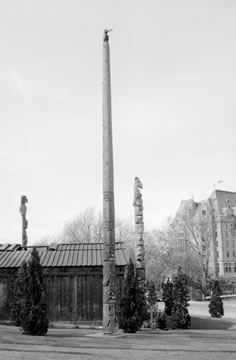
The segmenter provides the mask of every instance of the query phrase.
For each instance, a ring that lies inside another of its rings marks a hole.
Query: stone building
[[[181,251],[188,251],[190,244],[198,243],[199,247],[198,249],[204,259],[209,262],[209,275],[218,276],[222,277],[236,284],[236,193],[227,191],[215,190],[208,198],[200,202],[196,202],[192,199],[182,201],[174,219],[172,226],[172,232],[175,238],[177,248]]]
[[[215,190],[208,199],[213,212],[212,218],[215,225],[215,245],[217,261],[217,271],[218,275],[236,281],[236,192],[229,192],[225,191]]]

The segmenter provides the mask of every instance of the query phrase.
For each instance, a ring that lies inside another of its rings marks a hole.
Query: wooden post
[[[114,186],[113,163],[112,125],[111,96],[110,62],[109,43],[109,38],[108,33],[110,30],[104,30],[103,47],[103,223],[104,229],[103,252],[103,330],[104,334],[115,335],[116,331],[116,275],[115,252],[115,222],[114,199]]]
[[[26,230],[28,226],[28,221],[26,219],[27,208],[25,204],[29,201],[28,200],[26,196],[24,195],[22,196],[21,197],[21,202],[20,211],[22,218],[22,247],[26,248],[27,246],[28,239],[27,235],[27,231]]]
[[[145,263],[144,259],[145,257],[144,238],[143,236],[144,232],[143,209],[143,201],[142,196],[141,189],[143,189],[143,185],[138,177],[135,177],[134,184],[134,199],[133,204],[135,212],[135,222],[136,244],[136,270],[140,283],[144,283],[145,279]]]

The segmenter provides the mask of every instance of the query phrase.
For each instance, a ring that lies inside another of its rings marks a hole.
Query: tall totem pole
[[[115,252],[115,222],[114,199],[114,186],[113,163],[112,125],[111,96],[110,60],[109,43],[109,39],[108,32],[112,30],[104,30],[103,47],[103,223],[104,229],[103,252],[103,330],[104,334],[115,335],[116,331],[116,275]]]
[[[143,234],[144,234],[143,208],[143,201],[142,196],[141,189],[143,189],[143,185],[138,177],[135,177],[134,184],[134,199],[133,204],[135,212],[135,222],[136,244],[136,271],[140,282],[144,282],[145,280],[145,264],[144,259],[145,255],[144,240]]]
[[[28,221],[26,219],[27,208],[25,204],[29,201],[28,200],[26,196],[24,195],[22,196],[21,197],[21,202],[20,211],[22,218],[22,247],[26,248],[27,246],[28,239],[27,235],[27,231],[26,230],[28,226]]]

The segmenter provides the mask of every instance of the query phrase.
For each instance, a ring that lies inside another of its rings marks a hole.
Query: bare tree
[[[186,252],[188,251],[182,251],[179,249],[175,248],[173,252],[170,260],[169,265],[170,276],[172,277],[172,275],[176,270],[176,268],[181,267],[183,271],[187,276],[189,281],[189,284],[193,286],[194,287],[199,287],[202,282],[202,269],[201,265],[199,261],[199,257],[192,251]]]
[[[170,275],[171,269],[171,258],[172,260],[174,250],[171,243],[165,230],[154,230],[148,233],[145,233],[145,254],[146,270],[146,274],[147,280],[151,280],[155,283],[156,287],[160,289],[163,281]]]
[[[214,228],[212,222],[212,216],[210,207],[207,201],[197,205],[195,211],[190,211],[186,208],[185,210],[178,214],[178,217],[173,227],[176,227],[176,222],[182,231],[183,236],[182,251],[185,255],[185,259],[191,259],[192,263],[195,267],[195,272],[199,279],[199,273],[201,273],[201,279],[203,294],[206,290],[207,281],[210,275],[212,275],[211,272],[210,262],[214,262]],[[178,230],[176,230],[176,235],[178,235]]]
[[[102,223],[102,219],[100,215],[96,216],[94,208],[91,207],[82,212],[70,222],[65,225],[60,236],[61,242],[66,243],[83,243],[98,242],[102,242],[103,227]]]
[[[129,258],[131,258],[134,263],[135,261],[135,252],[136,240],[135,236],[136,236],[134,229],[134,226],[129,222],[121,219],[117,219],[116,222],[115,229],[115,233],[116,241],[119,242],[123,242],[124,246],[127,250]]]
[[[66,224],[63,229],[61,233],[58,237],[58,242],[69,243],[78,243],[103,242],[103,226],[102,215],[100,214],[97,215],[93,207],[89,207],[83,211],[71,221]],[[127,222],[121,219],[117,219],[115,226],[115,234],[116,242],[123,242],[125,246],[129,249],[133,247],[134,241],[134,233],[131,225]]]

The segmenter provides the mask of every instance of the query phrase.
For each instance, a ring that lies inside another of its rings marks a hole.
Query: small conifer
[[[10,298],[11,307],[10,314],[10,319],[12,323],[13,324],[17,326],[21,326],[22,318],[22,309],[24,301],[28,286],[28,281],[27,266],[26,262],[24,262],[18,272],[18,275],[15,281],[12,293],[12,295]]]
[[[174,325],[175,328],[184,329],[189,327],[191,322],[191,320],[187,307],[190,305],[188,304],[189,298],[189,294],[187,284],[187,279],[186,275],[182,273],[181,268],[179,268],[173,279],[173,303],[171,319],[173,321]]]
[[[48,322],[46,309],[45,288],[44,290],[42,270],[38,253],[34,247],[28,266],[25,262],[20,270],[14,286],[12,306],[11,316],[11,320],[15,325],[20,326],[25,334],[32,335],[46,335],[48,328]]]
[[[173,304],[173,285],[169,277],[168,277],[166,282],[162,284],[163,294],[163,300],[165,304],[165,311],[166,315],[171,316]]]
[[[147,319],[148,316],[147,311],[147,307],[145,298],[144,289],[139,286],[139,282],[136,273],[134,265],[131,258],[127,267],[124,280],[123,293],[120,303],[119,312],[119,327],[125,332],[130,333],[134,333],[141,328],[143,321]]]
[[[221,294],[221,290],[220,285],[218,280],[214,280],[212,284],[212,288],[211,299],[209,305],[209,312],[211,316],[212,317],[221,318],[224,314],[223,302],[220,296]]]

